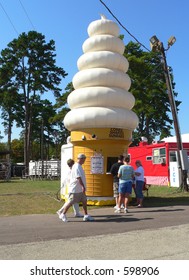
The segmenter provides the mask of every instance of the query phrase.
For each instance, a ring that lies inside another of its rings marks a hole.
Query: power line
[[[22,0],[19,0],[21,6],[25,14],[33,29],[35,30],[35,28],[26,10],[22,2],[20,1]]]
[[[148,51],[150,52],[150,50],[141,43],[135,36],[131,34],[128,30],[118,19],[112,12],[105,3],[101,0],[100,1],[106,8],[109,12],[116,20],[119,24],[132,38],[138,43],[142,46]]]
[[[141,83],[145,81],[148,77],[152,75],[152,72],[153,74],[156,70],[156,69],[160,67],[160,64],[162,67],[162,62],[159,63],[159,64],[155,66],[155,68],[150,72],[151,73],[147,75],[141,82]],[[138,86],[131,91],[133,91],[137,90],[140,86]],[[158,81],[160,81],[159,79]]]
[[[99,1],[106,7],[106,8],[110,13],[122,27],[132,38],[142,46],[148,51],[150,52],[150,50],[144,46],[141,42],[137,40],[137,38],[130,33],[117,18],[107,6],[102,0]],[[153,72],[155,72],[156,69],[159,68],[160,65],[162,65],[162,62],[160,62],[152,71],[152,72],[143,79],[142,82],[146,80]],[[134,90],[135,90],[139,88],[139,86],[133,89]]]
[[[109,12],[116,20],[123,29],[137,42],[142,46],[148,51],[151,52],[151,50],[150,50],[146,47],[134,36],[130,33],[118,19],[108,7],[102,0],[99,1],[106,7],[106,8]],[[161,65],[162,65],[162,62],[161,62],[153,69],[152,73],[153,72]],[[150,74],[146,76],[143,80],[143,81],[147,79],[151,74]],[[135,91],[138,87],[134,89]],[[166,49],[165,51],[167,51]]]
[[[10,18],[8,14],[3,6],[1,2],[0,1],[0,5],[2,9],[7,17],[14,30],[17,34],[18,36],[19,34],[16,28]]]

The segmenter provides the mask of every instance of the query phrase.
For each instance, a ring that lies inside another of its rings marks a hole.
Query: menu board
[[[103,174],[104,172],[104,157],[101,155],[94,155],[96,156],[92,156],[91,159],[91,174]]]

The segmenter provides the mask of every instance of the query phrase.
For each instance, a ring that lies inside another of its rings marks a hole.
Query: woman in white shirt
[[[143,207],[143,198],[144,198],[142,190],[143,190],[144,182],[144,169],[140,160],[136,160],[135,165],[136,163],[137,169],[135,171],[135,176],[136,184],[135,188],[137,201],[137,207]]]
[[[71,171],[73,164],[74,166],[74,161],[73,159],[69,159],[67,162],[67,166],[68,165],[70,169],[63,183],[63,187],[65,194],[66,192],[66,188],[69,187],[70,183],[71,175]],[[80,204],[76,203],[74,205],[73,203],[74,216],[77,217],[83,217],[83,216],[80,212],[79,205]],[[57,211],[57,213],[60,219],[62,219],[64,207],[67,205],[68,201],[66,199],[66,201],[62,207]]]

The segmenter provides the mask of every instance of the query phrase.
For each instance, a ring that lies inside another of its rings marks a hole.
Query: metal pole
[[[44,140],[43,138],[44,132],[44,122],[42,117],[41,122],[41,160],[42,166],[40,167],[42,167],[41,172],[42,180],[44,176],[44,142],[43,144]]]
[[[167,64],[165,53],[165,50],[163,46],[163,43],[161,43],[160,48],[160,50],[162,54],[163,60],[163,64],[165,77],[168,94],[169,100],[170,105],[172,113],[174,125],[176,136],[178,152],[177,151],[178,167],[179,171],[180,169],[181,175],[181,188],[183,188],[187,191],[188,191],[187,178],[187,171],[182,169],[181,155],[181,151],[183,151],[183,148],[181,136],[179,124],[177,113],[176,106],[173,93],[169,70]]]

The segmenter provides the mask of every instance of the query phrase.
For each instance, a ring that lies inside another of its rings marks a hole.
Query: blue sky
[[[34,29],[46,36],[46,41],[52,39],[55,41],[57,57],[57,65],[63,68],[68,74],[61,84],[63,91],[74,75],[77,71],[77,60],[82,54],[82,44],[88,38],[87,27],[91,22],[100,18],[100,14],[104,14],[109,19],[116,21],[104,6],[99,0],[20,0],[0,0],[0,19],[1,25],[0,50],[4,49],[10,41],[16,38],[23,32],[27,32]],[[174,35],[177,40],[167,53],[167,63],[173,68],[174,78],[176,85],[175,89],[178,93],[178,99],[182,102],[178,116],[181,133],[189,133],[188,121],[189,97],[188,93],[189,85],[189,78],[188,73],[189,59],[188,46],[189,40],[188,35],[189,17],[188,13],[189,9],[189,4],[188,0],[160,0],[156,1],[146,0],[104,0],[104,2],[124,26],[144,45],[150,49],[149,40],[154,34],[163,42],[165,47],[170,36]],[[120,34],[124,34],[124,44],[135,40],[120,26]],[[19,130],[14,127],[13,138],[17,138],[19,134]],[[0,124],[1,135],[4,136],[3,129]],[[49,99],[53,101],[51,93]],[[171,134],[175,135],[174,128]],[[4,141],[7,141],[6,136]]]

